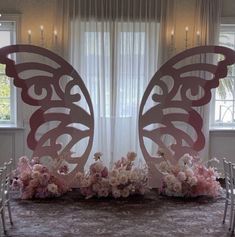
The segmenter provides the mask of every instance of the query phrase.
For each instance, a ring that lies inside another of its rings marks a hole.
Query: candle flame
[[[199,30],[195,33],[199,36],[200,35],[200,31]]]
[[[32,33],[30,29],[28,31],[29,36],[30,34],[31,36],[31,32]]]
[[[41,25],[40,26],[41,31],[43,31],[44,27],[45,26]]]
[[[58,31],[54,30],[54,35],[57,36],[57,32]]]
[[[171,33],[172,37],[174,34],[174,30],[172,30]]]
[[[185,28],[185,31],[188,31],[189,29],[187,25]]]

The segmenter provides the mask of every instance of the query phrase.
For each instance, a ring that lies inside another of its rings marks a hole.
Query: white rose
[[[58,192],[58,186],[56,184],[52,183],[50,184],[48,184],[47,188],[49,192],[54,193],[52,194],[57,194]]]
[[[127,188],[123,188],[125,189],[121,190],[121,196],[126,198],[127,197],[128,197],[130,193],[128,189]]]
[[[118,179],[115,177],[110,177],[109,180],[109,182],[111,186],[115,186],[119,185]]]
[[[126,184],[128,181],[128,177],[124,174],[120,174],[118,177],[118,182],[121,184]]]
[[[112,194],[114,198],[119,198],[121,195],[120,190],[116,188],[113,188],[112,190]]]

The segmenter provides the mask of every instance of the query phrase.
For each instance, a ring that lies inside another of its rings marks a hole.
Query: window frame
[[[10,99],[11,107],[11,120],[7,121],[0,121],[0,128],[10,128],[14,127],[18,128],[23,127],[23,114],[22,109],[18,109],[22,107],[22,101],[21,101],[19,89],[16,88],[13,84],[13,80],[11,80],[11,89],[10,87],[11,93]],[[8,21],[12,22],[11,21],[15,23],[15,42],[13,43],[18,44],[20,41],[20,36],[21,28],[20,30],[21,22],[21,15],[19,14],[9,14],[1,13],[0,22]]]
[[[222,123],[216,123],[215,120],[215,114],[216,106],[215,108],[216,98],[216,89],[212,91],[212,96],[210,108],[210,115],[211,113],[210,120],[210,130],[235,130],[235,122],[230,123],[226,123],[220,122]],[[229,30],[233,31],[235,35],[235,18],[233,17],[224,17],[226,18],[221,18],[221,22],[220,26],[219,35],[221,32],[225,32]],[[235,98],[234,96],[233,102],[235,105]],[[235,84],[235,75],[234,77],[234,86]],[[235,94],[235,91],[234,92]]]

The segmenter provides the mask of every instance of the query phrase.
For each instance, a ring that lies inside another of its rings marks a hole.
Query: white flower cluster
[[[133,163],[136,157],[136,153],[130,151],[124,159],[124,157],[116,162],[112,170],[108,171],[107,167],[105,167],[100,159],[100,154],[95,156],[96,162],[91,165],[90,168],[89,173],[85,174],[79,173],[78,176],[78,181],[80,188],[82,194],[87,198],[95,196],[102,197],[112,196],[116,198],[122,197],[125,198],[133,194],[144,194],[147,189],[147,168],[134,168]],[[99,159],[96,157],[99,156]]]

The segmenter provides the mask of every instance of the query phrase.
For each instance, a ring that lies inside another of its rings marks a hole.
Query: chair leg
[[[223,225],[225,222],[226,216],[228,204],[228,199],[226,199],[224,212],[223,221]]]
[[[13,223],[11,211],[10,201],[8,199],[7,205],[9,216],[10,222],[12,226],[13,224]]]
[[[233,222],[234,218],[233,217],[234,213],[233,209],[234,211],[234,203],[232,199],[231,202],[230,215],[229,230],[232,230]]]
[[[3,227],[4,234],[6,234],[6,229],[5,218],[4,209],[2,209],[1,212],[1,216]]]

